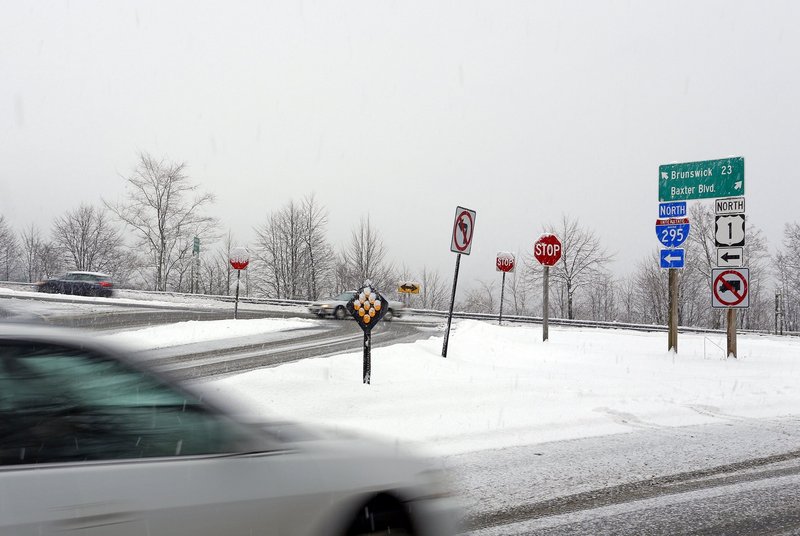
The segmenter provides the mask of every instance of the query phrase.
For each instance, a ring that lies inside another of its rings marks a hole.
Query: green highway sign
[[[744,194],[744,157],[734,157],[723,159],[663,165],[659,166],[659,201],[664,202],[680,200],[686,200],[740,196]]]

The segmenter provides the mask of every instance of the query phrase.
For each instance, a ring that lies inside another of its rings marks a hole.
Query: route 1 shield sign
[[[714,268],[712,271],[712,307],[717,308],[749,308],[749,268]]]
[[[716,247],[745,246],[745,214],[731,214],[729,215],[720,215],[715,217],[715,241]]]

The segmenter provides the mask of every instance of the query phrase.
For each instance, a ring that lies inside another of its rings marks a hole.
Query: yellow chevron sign
[[[397,290],[399,293],[414,294],[419,294],[420,289],[420,285],[417,283],[413,283],[407,282],[400,285]]]

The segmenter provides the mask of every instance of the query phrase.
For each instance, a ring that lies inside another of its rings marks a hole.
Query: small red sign
[[[250,256],[248,250],[242,247],[236,247],[231,250],[230,254],[229,261],[232,267],[237,270],[242,270],[246,269],[248,265],[250,260]]]
[[[712,269],[713,286],[712,287],[712,307],[726,307],[745,308],[749,307],[748,286],[749,269],[745,268],[723,269]]]
[[[544,234],[535,242],[534,249],[534,256],[538,262],[545,266],[553,266],[559,261],[562,255],[562,244],[558,238],[552,234]]]
[[[496,267],[497,271],[506,272],[506,273],[513,272],[515,267],[515,258],[513,254],[501,252],[497,254],[496,263]]]

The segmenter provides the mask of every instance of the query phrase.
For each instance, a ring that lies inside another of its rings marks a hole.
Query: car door
[[[4,343],[0,345],[0,529],[0,534],[30,535],[53,534],[122,536],[148,534],[193,535],[273,535],[303,534],[315,512],[323,512],[326,497],[316,492],[318,472],[306,454],[260,437],[247,428],[203,406],[200,401],[118,361],[95,352],[49,344]]]
[[[78,274],[67,273],[60,281],[61,288],[60,292],[66,294],[72,295],[75,294],[76,286],[79,282],[78,279],[79,277]]]

